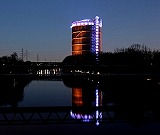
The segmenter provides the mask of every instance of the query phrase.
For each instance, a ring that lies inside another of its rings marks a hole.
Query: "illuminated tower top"
[[[81,26],[90,25],[94,26],[95,25],[99,25],[97,26],[102,27],[102,20],[97,16],[93,19],[86,19],[78,21],[72,22],[71,28],[77,26]]]
[[[86,19],[78,21],[72,22],[71,29],[72,27],[72,55],[80,54],[91,53],[98,55],[101,50],[102,42],[101,38],[102,38],[101,30],[102,24],[102,20],[97,16],[93,19]]]

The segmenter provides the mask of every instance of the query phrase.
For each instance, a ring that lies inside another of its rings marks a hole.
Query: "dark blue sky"
[[[0,0],[0,56],[12,54],[10,53],[14,52],[18,52],[19,56],[22,48],[28,51],[28,59],[33,61],[37,61],[37,53],[40,61],[62,61],[65,56],[71,54],[71,30],[70,28],[72,21],[75,21],[83,19],[91,19],[98,15],[102,19],[103,23],[102,31],[103,35],[102,37],[103,41],[102,48],[104,52],[111,51],[117,48],[128,47],[135,43],[143,44],[153,49],[160,49],[160,0]]]

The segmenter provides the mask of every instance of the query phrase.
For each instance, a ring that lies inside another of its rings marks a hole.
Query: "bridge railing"
[[[66,107],[60,106],[56,107],[16,107],[18,108],[2,107],[0,109],[0,125],[6,125],[25,124],[51,124],[66,123],[70,123],[89,122],[96,123],[98,120],[98,122],[113,121],[114,119],[110,114],[109,112],[114,110],[112,108],[96,107],[88,107],[90,108],[82,107],[76,107],[68,106]],[[88,116],[86,115],[82,116],[82,114],[81,112],[90,112],[90,119],[86,120],[88,119],[84,118]],[[74,119],[72,116],[71,112],[80,112],[78,115],[74,115]],[[97,115],[94,114],[98,111],[101,112]],[[105,115],[102,120],[102,112],[104,116]],[[81,114],[81,117],[78,116],[80,116]]]

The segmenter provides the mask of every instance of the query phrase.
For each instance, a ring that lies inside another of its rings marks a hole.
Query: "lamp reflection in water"
[[[94,92],[93,90],[89,90],[85,88],[80,87],[72,88],[72,106],[75,107],[82,107],[87,108],[81,111],[77,110],[71,110],[70,114],[73,119],[78,119],[83,121],[84,122],[88,122],[95,121],[97,126],[98,124],[99,126],[99,122],[102,118],[102,112],[100,112],[97,108],[97,110],[93,112],[94,111],[89,109],[89,108],[94,107],[102,106],[102,91],[101,93],[98,89],[98,85],[96,86]]]

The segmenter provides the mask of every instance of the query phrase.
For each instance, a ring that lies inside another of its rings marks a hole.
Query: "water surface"
[[[69,88],[64,85],[62,81],[52,81],[46,80],[48,81],[38,80],[39,81],[34,80],[24,88],[24,96],[23,101],[22,101],[17,105],[20,107],[31,107],[48,106],[71,106],[72,102],[71,99],[72,93],[71,88]]]

